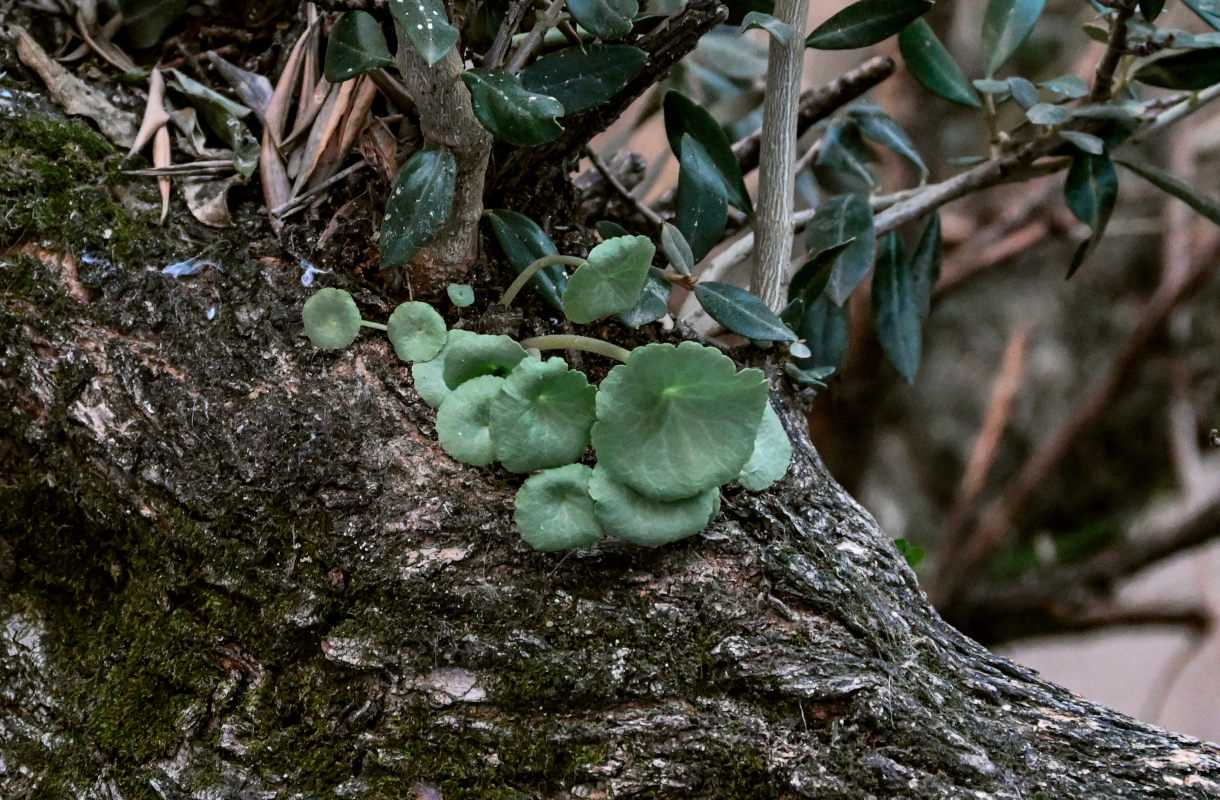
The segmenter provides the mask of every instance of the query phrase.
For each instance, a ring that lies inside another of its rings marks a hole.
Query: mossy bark
[[[829,478],[802,431],[803,420],[784,396],[776,396],[798,453],[788,478],[763,495],[727,490],[721,515],[704,535],[656,550],[610,544],[565,556],[532,552],[512,530],[511,500],[520,476],[461,465],[444,456],[433,436],[434,417],[384,338],[367,334],[345,352],[319,353],[301,334],[301,273],[252,222],[245,233],[209,243],[216,268],[184,280],[160,272],[172,243],[144,240],[143,258],[96,257],[63,240],[4,257],[0,277],[0,430],[0,618],[0,797],[24,797],[687,798],[1216,797],[1220,792],[1220,750],[1091,704],[976,645],[942,623],[875,522]],[[386,301],[355,288],[368,317],[385,317]]]

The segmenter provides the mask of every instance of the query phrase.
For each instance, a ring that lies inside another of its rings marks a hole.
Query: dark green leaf
[[[133,46],[138,49],[150,48],[159,43],[164,33],[186,10],[188,5],[187,0],[121,0],[119,5],[122,15],[124,29]]]
[[[1066,75],[1038,83],[1039,87],[1071,99],[1077,99],[1087,96],[1089,92],[1088,84],[1081,78],[1075,75]]]
[[[877,43],[897,33],[933,7],[931,0],[859,0],[834,15],[814,30],[806,39],[806,46],[818,49],[832,50],[861,48]]]
[[[506,257],[519,274],[539,258],[558,254],[557,248],[539,225],[525,215],[506,209],[499,209],[486,212],[497,240]],[[556,264],[541,269],[531,280],[531,284],[549,304],[562,311],[561,298],[566,288],[567,277],[561,266]]]
[[[750,29],[755,28],[766,30],[770,36],[782,45],[787,46],[792,42],[795,32],[791,26],[781,21],[770,14],[756,11],[751,11],[742,19],[741,28],[743,32]]]
[[[671,289],[671,285],[661,270],[651,267],[641,295],[634,307],[619,314],[620,321],[633,328],[661,319],[668,313],[668,303]]]
[[[1105,149],[1105,144],[1102,139],[1094,135],[1078,131],[1072,131],[1060,130],[1059,135],[1083,152],[1094,155],[1099,155],[1103,153]]]
[[[730,284],[715,282],[700,282],[695,286],[694,295],[712,318],[730,330],[751,339],[763,341],[790,341],[798,338],[766,305],[761,299],[744,289]]]
[[[941,273],[942,257],[941,228],[939,214],[934,212],[929,219],[922,233],[911,261],[913,291],[921,319],[926,319],[930,313],[932,295]]]
[[[923,561],[925,556],[925,549],[900,538],[895,540],[895,545],[906,561],[912,569],[917,569]]]
[[[979,107],[980,103],[966,77],[925,20],[917,19],[900,32],[898,40],[901,53],[911,74],[922,84],[936,94],[952,102],[972,107]]]
[[[729,15],[725,22],[726,25],[736,26],[742,24],[750,12],[757,12],[771,15],[774,11],[774,0],[728,0],[724,4],[729,8]],[[684,3],[680,0],[676,0],[674,8],[666,13],[672,13],[681,8]],[[648,5],[650,9],[656,7],[652,4]]]
[[[324,73],[327,80],[336,83],[391,65],[394,61],[379,23],[371,14],[360,10],[345,13],[331,31],[326,48]]]
[[[1074,158],[1065,180],[1065,198],[1068,206],[1076,217],[1091,227],[1090,237],[1077,250],[1073,257],[1068,273],[1070,279],[1100,239],[1112,212],[1117,196],[1118,186],[1117,177],[1113,164],[1107,154],[1097,155],[1080,154]]]
[[[785,325],[794,330],[799,324],[805,309],[805,303],[804,299],[800,297],[796,297],[788,302],[779,314],[779,318]]]
[[[600,220],[595,224],[595,228],[600,237],[604,240],[631,235],[629,231],[619,224],[609,220]]]
[[[556,120],[565,113],[562,105],[556,98],[527,91],[516,76],[499,69],[476,68],[462,72],[462,78],[470,90],[475,113],[480,122],[499,139],[518,146],[536,146],[556,139],[564,129]]]
[[[1162,190],[1183,201],[1194,210],[1216,224],[1220,226],[1220,200],[1205,194],[1161,169],[1145,164],[1118,159],[1118,163],[1141,176]]]
[[[569,0],[567,4],[570,12],[577,23],[600,38],[606,40],[621,39],[631,32],[633,19],[639,12],[637,0]]]
[[[1153,22],[1160,15],[1164,8],[1165,0],[1139,0],[1139,6],[1142,16],[1149,22]]]
[[[1216,0],[1184,0],[1185,5],[1190,8],[1193,12],[1215,29],[1220,30],[1220,1]]]
[[[908,382],[913,382],[921,358],[922,342],[922,311],[910,265],[907,261],[896,232],[891,231],[884,236],[881,242],[872,285],[872,307],[879,340],[891,361]]]
[[[1209,47],[1166,56],[1145,64],[1134,73],[1134,79],[1148,85],[1175,90],[1198,91],[1220,82],[1220,47]]]
[[[585,263],[578,268],[569,279],[564,298],[565,313],[572,322],[583,324],[631,309],[638,302],[649,274],[649,269],[656,248],[646,236],[626,236],[607,240],[594,247]]]
[[[829,282],[836,261],[856,240],[851,238],[845,241],[835,244],[813,253],[796,272],[788,288],[788,296],[791,301],[802,300],[806,305],[823,292]]]
[[[874,142],[892,150],[905,158],[917,168],[924,177],[928,174],[927,168],[918,152],[899,124],[895,121],[878,106],[868,103],[860,102],[852,105],[847,113],[855,121],[863,135]]]
[[[827,286],[827,292],[836,305],[842,305],[872,266],[875,248],[872,210],[867,196],[857,193],[829,197],[818,208],[804,232],[808,251],[818,253],[854,239],[836,261]]]
[[[838,367],[841,363],[848,346],[849,335],[848,310],[834,304],[825,293],[811,303],[806,309],[797,330],[798,336],[805,341],[811,352],[809,357],[799,362],[798,366],[803,369],[825,366]]]
[[[386,269],[402,267],[443,228],[451,212],[455,191],[457,170],[455,157],[448,149],[442,147],[417,151],[402,168],[395,180],[388,199],[380,234],[381,268]]]
[[[702,259],[720,239],[726,225],[728,205],[724,183],[703,146],[688,133],[681,136],[681,146],[679,179],[676,197],[676,214],[674,222],[689,244],[695,261]]]
[[[641,71],[648,57],[638,47],[596,44],[567,48],[544,56],[520,73],[521,84],[527,90],[556,98],[563,106],[565,116],[588,110],[610,99]]]
[[[997,71],[1015,52],[1029,36],[1042,12],[1047,0],[989,0],[983,21],[983,35],[984,51],[987,55],[986,68],[986,77],[991,78]]]
[[[449,24],[442,0],[389,0],[388,4],[391,15],[398,24],[400,31],[405,32],[415,52],[429,65],[433,65],[448,53],[458,41],[459,35],[457,29]]]
[[[741,173],[740,166],[732,151],[729,139],[722,128],[706,110],[679,92],[671,90],[666,95],[663,102],[666,133],[672,151],[681,159],[683,134],[688,134],[701,145],[724,184],[724,191],[730,203],[747,214],[753,214],[753,207]]]
[[[829,124],[823,136],[821,149],[815,162],[819,166],[837,171],[865,183],[870,187],[875,186],[876,182],[868,164],[873,158],[871,150],[863,140],[858,126],[847,120],[835,120]]]
[[[835,368],[827,366],[808,369],[802,369],[790,362],[784,366],[785,374],[795,383],[801,386],[817,388],[826,388],[825,379],[834,373]]]

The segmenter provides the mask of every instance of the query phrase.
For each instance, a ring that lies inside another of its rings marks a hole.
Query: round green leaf
[[[564,128],[555,119],[565,114],[563,105],[553,97],[528,91],[522,86],[518,77],[499,69],[478,68],[462,72],[462,78],[471,92],[474,111],[480,122],[499,139],[518,146],[534,146],[543,144],[557,138]]]
[[[459,37],[457,29],[448,23],[442,0],[389,0],[389,11],[400,27],[401,31],[405,31],[413,49],[430,66],[440,60],[456,43]]]
[[[717,282],[700,282],[695,286],[694,293],[699,302],[712,318],[730,330],[748,338],[761,341],[791,341],[798,337],[758,297],[744,289],[730,284]]]
[[[968,80],[947,50],[924,19],[918,19],[899,32],[898,42],[901,54],[912,75],[929,90],[950,101],[972,107],[979,107],[980,103]]]
[[[435,357],[428,361],[418,361],[411,367],[416,392],[433,407],[439,407],[452,390],[467,380],[484,375],[506,376],[526,354],[523,348],[506,336],[487,336],[463,330],[449,330],[445,345]]]
[[[454,284],[452,283],[447,286],[447,293],[451,301],[460,308],[464,308],[470,306],[474,301],[474,293],[472,287],[466,284]]]
[[[562,104],[565,116],[588,110],[610,99],[642,70],[647,60],[646,54],[638,48],[625,45],[590,44],[583,47],[570,47],[544,56],[520,73],[521,84],[527,90],[556,98]]]
[[[933,0],[858,0],[835,14],[815,29],[807,38],[805,43],[807,47],[826,50],[853,49],[875,44],[895,34],[933,7]]]
[[[495,460],[495,452],[490,433],[490,421],[491,405],[504,383],[504,379],[491,375],[484,375],[465,382],[453,390],[441,404],[437,414],[436,427],[438,440],[446,453],[458,460],[476,466],[488,465]]]
[[[594,504],[588,490],[593,469],[579,464],[570,464],[559,468],[546,470],[526,480],[516,494],[514,519],[525,541],[537,550],[552,551],[588,546],[600,539],[604,534],[594,515]]]
[[[366,11],[356,10],[347,13],[336,23],[329,36],[325,57],[324,75],[328,81],[335,83],[350,79],[386,66],[392,65],[394,61],[380,26],[376,19]]]
[[[792,444],[783,428],[783,424],[769,402],[763,411],[763,423],[759,427],[759,435],[754,440],[754,450],[742,471],[737,478],[737,482],[751,491],[764,491],[788,472],[788,466],[792,461]]]
[[[451,212],[455,193],[457,170],[455,157],[447,148],[424,149],[414,154],[402,168],[396,178],[386,205],[379,243],[382,269],[389,269],[403,266],[444,227]]]
[[[596,518],[606,533],[638,545],[658,546],[697,534],[705,528],[719,511],[719,489],[714,487],[689,498],[669,502],[652,499],[611,478],[601,463],[593,470],[588,490],[593,499]]]
[[[400,304],[391,315],[387,324],[388,336],[398,357],[404,361],[427,361],[432,359],[439,353],[446,343],[447,331],[443,318],[429,305],[421,302],[411,301]]]
[[[572,322],[583,324],[633,308],[640,296],[648,276],[656,246],[645,236],[621,236],[602,242],[591,251],[585,263],[572,274],[564,298],[565,313]]]
[[[325,287],[308,299],[304,305],[302,315],[306,333],[314,345],[322,349],[339,349],[349,346],[356,338],[359,333],[361,322],[360,313],[352,297],[347,291]]]
[[[654,267],[650,267],[647,280],[639,299],[632,308],[618,315],[618,319],[626,325],[634,328],[663,318],[668,312],[668,304],[671,292],[671,285],[664,272]]]
[[[733,361],[713,348],[686,341],[679,345],[651,344],[633,351],[627,362],[612,369],[600,387],[596,403],[597,421],[592,428],[592,440],[600,461],[610,476],[652,499],[671,501],[690,497],[735,479],[750,457],[767,398],[767,384],[762,372],[752,369],[737,372]]]
[[[570,370],[561,358],[552,358],[543,363],[530,357],[520,361],[507,378],[502,391],[493,404],[491,414],[491,429],[497,457],[510,472],[527,472],[568,464],[579,459],[589,445],[589,432],[594,420],[595,389],[580,372]]]
[[[639,11],[638,3],[634,0],[568,0],[568,8],[573,17],[580,25],[600,38],[607,40],[620,39],[630,33],[633,19]]]

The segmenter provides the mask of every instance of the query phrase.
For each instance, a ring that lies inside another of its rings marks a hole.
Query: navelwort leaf
[[[751,339],[763,341],[792,341],[798,337],[766,306],[761,299],[744,289],[730,284],[717,282],[700,282],[693,288],[696,298],[711,317],[731,331]]]
[[[683,134],[681,138],[679,179],[677,191],[675,224],[689,244],[695,261],[701,260],[719,241],[727,221],[728,204],[724,185],[709,155],[702,145],[689,134]]]
[[[606,40],[621,39],[631,32],[633,19],[639,12],[637,0],[569,0],[567,4],[569,11],[577,23],[600,38]]]
[[[648,277],[638,300],[632,308],[619,314],[620,321],[633,328],[661,319],[668,313],[668,305],[671,289],[671,285],[664,272],[654,267],[649,267]]]
[[[679,345],[651,344],[635,349],[626,363],[613,368],[602,383],[596,400],[597,420],[592,429],[592,440],[601,464],[610,476],[650,498],[668,501],[687,498],[734,479],[750,457],[767,396],[766,379],[760,371],[752,369],[737,372],[731,359],[716,350],[690,341]]]
[[[415,390],[430,406],[439,407],[454,389],[468,379],[485,375],[507,376],[520,360],[526,357],[525,349],[507,336],[489,336],[458,329],[448,331],[445,345],[435,357],[427,361],[416,361],[411,368]]]
[[[858,0],[832,16],[813,31],[806,39],[805,46],[825,50],[854,49],[875,44],[895,34],[931,9],[934,5],[931,0]]]
[[[911,267],[907,262],[896,232],[891,231],[883,237],[874,274],[872,290],[872,306],[879,340],[891,361],[908,382],[913,382],[921,358],[922,340],[922,310],[920,301],[917,297]]]
[[[691,497],[673,501],[661,501],[646,496],[612,478],[601,462],[597,464],[590,479],[589,492],[593,499],[595,516],[607,534],[641,546],[659,546],[697,534],[707,526],[719,511],[719,490],[714,487]]]
[[[485,212],[498,242],[505,255],[518,273],[522,272],[535,261],[546,256],[558,255],[558,249],[540,226],[524,214],[506,209],[496,209]],[[562,296],[567,286],[567,276],[560,265],[554,264],[539,270],[530,282],[544,299],[555,308],[562,310]]]
[[[349,346],[359,334],[361,323],[361,316],[353,298],[347,291],[331,288],[323,288],[305,302],[302,313],[306,333],[314,345],[322,349],[339,349]]]
[[[556,98],[562,105],[566,116],[588,110],[610,99],[642,70],[648,57],[640,48],[624,45],[607,45],[594,43],[579,47],[566,48],[543,56],[519,74],[521,84],[527,90]]]
[[[491,406],[491,433],[497,459],[511,472],[526,472],[569,464],[579,459],[588,446],[590,429],[594,420],[595,389],[581,372],[570,370],[561,358],[551,358],[544,362],[527,357],[519,362],[506,379],[500,393]]]
[[[556,119],[564,114],[564,106],[556,98],[525,90],[518,77],[499,69],[477,68],[464,71],[461,76],[470,91],[475,114],[482,125],[501,140],[519,146],[537,146],[557,138],[564,129]]]
[[[570,464],[559,468],[546,470],[527,479],[516,493],[514,519],[524,540],[537,551],[552,551],[589,546],[604,536],[603,532],[594,515],[594,503],[589,491],[590,479],[593,473],[592,468],[579,464]]]
[[[984,51],[987,55],[986,77],[990,79],[1028,38],[1043,10],[1046,0],[989,0],[983,19],[983,33]]]
[[[444,320],[431,305],[416,301],[408,301],[399,305],[390,316],[387,325],[387,333],[396,354],[402,361],[427,361],[433,359],[445,345],[447,337],[447,330]]]
[[[473,288],[466,284],[449,283],[447,287],[447,294],[454,305],[460,308],[464,308],[473,304],[475,298]]]
[[[484,375],[464,382],[455,388],[441,404],[436,417],[436,433],[443,450],[455,459],[476,466],[485,466],[495,461],[495,452],[490,433],[491,406],[505,382],[504,378],[491,375]]]
[[[901,54],[912,75],[928,89],[947,100],[970,107],[980,107],[980,102],[966,77],[925,20],[917,19],[899,33],[898,41]]]
[[[430,66],[436,63],[448,53],[457,42],[459,37],[457,29],[448,23],[442,0],[389,0],[388,4],[391,15],[405,33],[414,51]]]
[[[584,264],[577,268],[569,280],[564,299],[565,313],[572,322],[583,324],[630,309],[635,305],[643,289],[656,246],[645,236],[625,236],[607,240],[596,246],[590,253]]]
[[[419,150],[404,165],[396,178],[387,201],[380,237],[381,268],[388,269],[402,267],[443,228],[451,212],[455,192],[457,171],[456,160],[447,147]]]
[[[355,9],[344,14],[335,25],[330,34],[325,55],[324,75],[327,80],[333,83],[344,81],[393,64],[394,60],[378,22],[370,13]]]
[[[792,445],[773,407],[768,402],[765,408],[751,456],[736,481],[749,491],[763,491],[784,477],[791,461]]]

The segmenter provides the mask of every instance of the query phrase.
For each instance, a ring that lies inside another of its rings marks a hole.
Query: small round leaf
[[[690,497],[735,479],[750,457],[767,400],[767,382],[762,372],[753,368],[737,372],[733,361],[713,348],[686,341],[679,345],[651,344],[633,351],[627,362],[612,369],[600,387],[596,402],[597,421],[592,430],[592,442],[608,475],[652,499],[671,501]]]
[[[687,499],[669,502],[651,499],[610,478],[600,463],[593,471],[588,490],[594,501],[594,512],[603,529],[609,534],[638,545],[657,546],[691,536],[703,530],[719,511],[719,489],[714,487]]]
[[[589,493],[589,483],[593,470],[581,464],[570,464],[559,468],[546,470],[526,480],[516,494],[514,519],[525,541],[537,550],[552,551],[587,546],[599,540],[604,534],[595,517],[593,501]]]
[[[743,487],[751,491],[764,491],[786,474],[793,453],[791,443],[775,411],[768,402],[765,408],[752,454],[737,480]]]
[[[474,293],[472,287],[466,284],[456,284],[452,283],[447,286],[447,293],[450,299],[457,307],[462,308],[470,306],[474,301]]]
[[[446,386],[452,391],[470,379],[486,375],[507,376],[518,363],[527,356],[526,351],[515,341],[506,335],[495,335],[470,334],[449,341],[445,357],[443,375]]]
[[[319,291],[306,301],[302,313],[305,330],[314,345],[322,349],[339,349],[349,346],[356,338],[359,333],[361,322],[360,313],[351,295],[347,291],[331,288],[326,288]]]
[[[502,390],[492,406],[491,429],[497,457],[505,468],[513,472],[527,472],[568,464],[579,459],[589,444],[589,432],[594,419],[595,389],[580,372],[570,370],[561,358],[552,358],[544,362],[527,357],[519,362],[508,377]]]
[[[416,361],[412,366],[412,377],[416,391],[422,399],[434,408],[438,408],[451,391],[444,379],[444,368],[446,356],[455,342],[479,335],[468,331],[457,329],[448,331],[444,346],[432,359],[425,361]]]
[[[433,359],[442,349],[446,343],[447,331],[443,318],[429,305],[421,302],[411,301],[400,304],[391,315],[387,323],[388,335],[398,357],[404,361],[427,361]]]
[[[443,449],[453,458],[475,466],[487,465],[496,459],[490,433],[490,409],[504,382],[503,378],[486,375],[465,382],[452,391],[438,409],[436,424],[437,436]]]
[[[591,251],[585,263],[578,268],[569,279],[564,298],[565,313],[572,322],[583,324],[633,308],[643,291],[656,246],[645,236],[621,236],[602,242]]]

